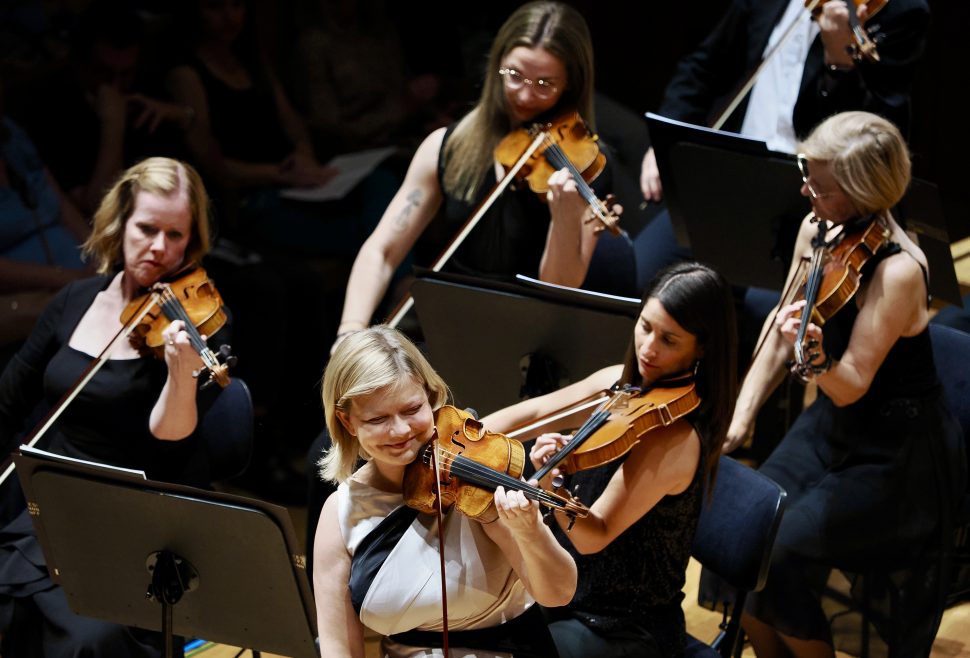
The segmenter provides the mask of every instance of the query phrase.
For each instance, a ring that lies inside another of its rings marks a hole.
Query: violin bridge
[[[675,419],[674,418],[667,404],[665,404],[657,407],[661,422],[664,427],[666,427],[673,423]]]

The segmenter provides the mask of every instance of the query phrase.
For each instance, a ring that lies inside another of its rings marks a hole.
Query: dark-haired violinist
[[[834,252],[839,242],[870,228],[885,236],[862,266],[858,291],[827,318],[813,317],[807,327],[806,300],[783,304],[768,318],[762,333],[764,342],[744,380],[724,448],[727,452],[738,446],[751,431],[757,411],[782,378],[801,332],[803,357],[790,365],[802,378],[817,383],[819,397],[799,417],[761,469],[789,492],[789,503],[779,531],[766,589],[750,600],[744,625],[759,656],[833,656],[832,635],[818,598],[830,567],[861,573],[878,565],[909,565],[908,595],[919,601],[913,609],[934,610],[934,592],[914,584],[939,565],[927,556],[949,539],[945,534],[950,507],[963,490],[966,466],[960,431],[945,405],[933,360],[929,332],[927,258],[895,221],[889,210],[900,200],[910,181],[910,156],[900,131],[887,120],[866,112],[846,112],[823,121],[799,147],[803,179],[801,193],[810,199],[813,211],[801,225],[788,278],[798,289],[799,262],[816,248]],[[921,655],[929,648],[935,628],[918,630],[916,620],[905,615],[896,622],[909,645],[899,655]]]
[[[83,248],[101,274],[73,282],[61,290],[45,310],[23,347],[11,360],[0,379],[0,438],[8,455],[36,406],[45,402],[53,408],[67,391],[71,390],[122,328],[121,314],[132,300],[149,286],[196,263],[209,249],[208,197],[198,174],[187,164],[166,158],[149,158],[121,173],[95,213],[92,231]],[[77,458],[145,471],[151,478],[201,486],[205,475],[188,466],[195,448],[194,433],[208,398],[199,395],[199,382],[192,374],[204,365],[180,319],[163,329],[163,359],[144,354],[126,340],[118,341],[101,366],[43,437],[49,451]],[[163,635],[79,616],[72,612],[62,589],[51,581],[29,516],[25,510],[1,531],[0,629],[3,655],[88,656],[162,656]]]
[[[648,289],[624,363],[610,366],[556,392],[519,403],[481,419],[493,431],[507,432],[619,383],[654,390],[693,379],[700,404],[670,424],[652,429],[621,458],[571,475],[568,487],[591,511],[586,518],[576,518],[570,530],[565,519],[554,528],[559,539],[575,558],[580,573],[577,594],[566,608],[552,611],[551,631],[561,657],[681,656],[686,640],[681,591],[706,484],[714,480],[722,440],[726,434],[736,382],[736,334],[733,302],[729,286],[719,274],[698,263],[681,263],[661,273]],[[540,434],[530,455],[538,469],[570,440],[559,434]]]
[[[767,142],[770,149],[794,154],[796,143],[825,118],[840,111],[865,110],[888,118],[906,134],[909,128],[911,90],[929,30],[930,10],[926,0],[898,0],[863,3],[834,0],[731,0],[726,12],[704,41],[680,62],[664,94],[657,114],[698,125],[716,127]],[[636,238],[639,282],[643,283],[667,263],[687,257],[687,250],[677,244],[668,213],[662,212]],[[645,199],[659,202],[664,195],[653,149],[649,149],[643,159],[640,184]],[[878,60],[855,54],[860,52],[850,24],[850,12],[855,12],[864,31],[875,44]],[[756,69],[758,73],[749,92],[741,96],[739,92]],[[731,101],[740,96],[736,106]]]
[[[324,373],[322,399],[333,444],[320,461],[321,477],[340,484],[335,494],[327,499],[316,527],[313,560],[321,656],[364,657],[364,626],[382,634],[381,651],[388,657],[440,656],[442,645],[456,648],[454,655],[482,658],[514,656],[548,657],[555,652],[534,602],[554,606],[566,604],[575,590],[576,566],[541,520],[537,504],[518,491],[500,487],[493,493],[498,520],[484,524],[452,508],[442,515],[440,527],[436,516],[404,508],[405,472],[435,432],[435,412],[448,401],[448,388],[417,348],[397,330],[381,325],[353,333],[337,345]],[[443,644],[442,577],[447,581],[448,645]],[[443,552],[445,574],[441,573],[439,550]],[[358,469],[358,457],[367,459]]]

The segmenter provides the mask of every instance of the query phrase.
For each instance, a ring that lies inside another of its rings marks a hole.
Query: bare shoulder
[[[701,456],[701,440],[693,426],[686,420],[682,418],[668,426],[657,427],[643,436],[635,448],[629,460],[640,466],[639,470],[653,471],[656,477],[663,480],[663,486],[666,493],[677,494],[686,489],[693,480]]]
[[[439,157],[442,146],[445,133],[447,129],[443,127],[432,131],[422,142],[419,146],[412,160],[412,166],[430,167],[432,170],[436,170]]]
[[[600,390],[608,389],[619,380],[622,374],[623,368],[622,364],[617,364],[605,367],[591,374],[584,380],[587,384],[591,393]]]
[[[883,285],[892,287],[911,286],[921,283],[924,278],[921,260],[922,253],[913,254],[906,251],[902,251],[887,258],[877,266],[874,276],[882,279]]]
[[[343,540],[343,534],[340,528],[338,509],[339,505],[338,494],[334,493],[328,497],[324,504],[317,522],[314,545],[315,556],[319,556],[323,553],[327,555],[338,553],[346,554],[346,547]]]

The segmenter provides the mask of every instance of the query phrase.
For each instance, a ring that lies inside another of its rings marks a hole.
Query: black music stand
[[[736,285],[780,290],[784,283],[800,221],[811,209],[809,201],[800,195],[801,179],[794,155],[770,151],[763,142],[732,133],[695,126],[647,112],[646,117],[664,190],[664,197],[679,242],[691,248],[696,259],[711,265]],[[930,264],[930,292],[934,297],[962,306],[939,195],[935,185],[915,178],[906,195],[894,212],[903,227],[913,231]]]
[[[411,289],[430,361],[449,385],[459,406],[472,406],[482,415],[530,397],[550,391],[583,378],[600,368],[621,362],[628,346],[639,310],[639,300],[551,285],[520,276],[520,284],[502,283],[450,274],[420,271]]]
[[[664,197],[678,241],[691,248],[694,258],[711,265],[734,284],[780,290],[784,283],[800,221],[811,209],[809,202],[799,194],[800,174],[793,156],[769,151],[765,143],[734,134],[700,127],[647,113],[647,121],[664,191]]]
[[[109,467],[63,460],[56,455],[23,452],[14,458],[35,527],[52,579],[61,585],[75,614],[164,633],[166,656],[172,655],[172,636],[203,637],[212,641],[299,658],[315,658],[315,611],[305,571],[305,559],[299,552],[289,516],[284,508],[246,498],[153,481]]]

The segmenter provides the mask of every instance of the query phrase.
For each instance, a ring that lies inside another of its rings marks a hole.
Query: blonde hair
[[[475,107],[458,123],[445,146],[443,186],[446,192],[465,201],[473,201],[473,195],[493,164],[493,150],[512,127],[503,83],[498,74],[502,61],[511,50],[517,47],[542,48],[560,60],[566,71],[566,84],[557,106],[577,110],[592,130],[595,125],[593,110],[594,72],[592,43],[587,24],[580,13],[573,8],[560,3],[543,0],[521,6],[503,24],[494,40],[488,57],[482,93]]]
[[[92,233],[83,245],[83,253],[94,260],[99,273],[108,274],[124,265],[123,244],[124,228],[135,209],[135,203],[138,193],[143,191],[160,196],[167,196],[184,191],[189,200],[192,223],[191,235],[183,259],[183,263],[197,263],[210,249],[209,199],[200,176],[191,165],[174,159],[159,157],[152,157],[139,162],[122,173],[104,197],[94,215]]]
[[[892,208],[903,197],[911,178],[911,162],[906,143],[897,127],[889,121],[875,114],[859,111],[852,111],[833,115],[818,125],[799,146],[799,151],[812,161],[827,163],[839,185],[860,212],[867,214]]]
[[[326,422],[332,441],[331,447],[318,462],[321,478],[335,482],[342,482],[352,475],[358,457],[369,458],[361,449],[355,437],[347,431],[337,416],[337,411],[348,414],[354,398],[371,394],[378,390],[412,381],[424,387],[432,408],[436,410],[446,403],[450,395],[447,386],[416,346],[397,330],[384,325],[379,325],[350,334],[337,345],[324,372],[322,394]]]

